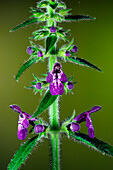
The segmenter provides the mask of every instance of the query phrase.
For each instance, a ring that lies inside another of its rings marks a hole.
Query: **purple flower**
[[[77,123],[73,122],[70,124],[70,128],[73,132],[81,130],[80,129],[80,125]]]
[[[35,51],[31,48],[33,47],[28,47],[27,49],[27,53],[30,55]]]
[[[71,51],[76,53],[78,50],[77,46],[74,45]]]
[[[42,51],[40,51],[37,53],[38,57],[43,57],[43,55]]]
[[[66,57],[69,57],[70,56],[70,52],[68,51],[66,51],[65,54]]]
[[[62,95],[64,91],[64,84],[63,83],[67,82],[67,78],[63,71],[61,69],[61,64],[59,63],[55,63],[53,67],[53,69],[48,75],[46,79],[47,82],[51,84],[49,86],[51,94],[54,95],[59,95],[57,94]]]
[[[41,83],[39,81],[36,85],[37,90],[38,89],[41,89]]]
[[[35,119],[37,118],[34,118],[30,119],[32,116],[25,112],[21,111],[20,107],[16,105],[10,105],[10,109],[11,108],[16,112],[20,113],[19,117],[18,126],[18,132],[17,133],[19,140],[24,140],[26,138],[27,134],[27,128],[29,127],[29,123],[37,120]],[[29,122],[28,118],[29,119],[31,120]]]
[[[73,88],[73,83],[72,82],[68,82],[67,86],[68,88],[68,89],[72,90]]]
[[[34,129],[35,133],[42,133],[45,129],[45,127],[41,124],[37,124],[39,125],[36,125]]]
[[[90,138],[94,138],[95,134],[94,133],[94,129],[92,124],[91,117],[90,118],[91,113],[95,112],[101,109],[101,106],[94,106],[92,109],[86,112],[82,113],[74,118],[73,121],[77,121],[75,122],[80,123],[86,121],[86,126],[88,127],[88,131]]]
[[[52,26],[51,28],[50,26],[50,31],[51,33],[55,33],[56,31],[56,27]]]

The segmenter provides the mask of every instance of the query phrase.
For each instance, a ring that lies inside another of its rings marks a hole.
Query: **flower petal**
[[[53,81],[53,75],[51,73],[53,72],[51,72],[47,75],[46,80],[48,83],[52,83]]]
[[[22,113],[22,112],[19,106],[15,105],[11,105],[8,107],[12,108],[15,112]]]
[[[82,113],[77,116],[73,119],[73,121],[77,121],[77,123],[82,123],[80,122],[86,121],[86,119],[88,112],[83,112],[85,113]]]
[[[89,112],[90,114],[97,111],[101,109],[101,106],[94,106]]]
[[[27,134],[27,129],[22,127],[24,126],[20,124],[18,124],[18,133],[17,133],[19,140],[24,140],[26,138]]]
[[[90,125],[88,129],[88,131],[90,138],[94,138],[95,137],[93,125]]]
[[[86,118],[86,125],[88,128],[91,124],[92,126],[92,122],[90,117],[89,114],[88,114]]]
[[[64,85],[59,81],[55,81],[55,82],[50,84],[49,89],[50,87],[50,91],[52,95],[59,95],[57,94],[62,95],[64,91]]]
[[[61,81],[65,83],[65,82],[69,81],[68,80],[64,72],[62,70]]]

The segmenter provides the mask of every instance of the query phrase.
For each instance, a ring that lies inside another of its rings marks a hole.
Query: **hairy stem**
[[[59,129],[59,126],[58,117],[59,119],[58,112],[59,114],[58,109],[58,97],[55,102],[50,106],[49,111],[50,127],[52,131],[50,134],[51,145],[52,161],[52,170],[58,170],[60,169],[59,162],[60,162],[59,159],[59,132],[54,132]],[[49,72],[53,70],[53,67],[56,61],[56,45],[54,45],[50,51],[49,64]],[[48,26],[56,26],[56,22],[53,19],[53,15],[55,11],[50,7],[48,7],[48,11],[47,11],[50,16],[50,18],[47,23]]]
[[[59,133],[55,132],[51,132],[51,145],[52,159],[52,170],[59,170],[60,169],[59,162]]]

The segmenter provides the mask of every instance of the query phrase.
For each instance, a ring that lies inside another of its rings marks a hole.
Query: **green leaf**
[[[102,141],[96,138],[90,138],[88,135],[80,133],[75,133],[74,135],[74,132],[70,132],[70,136],[78,141],[79,141],[88,145],[103,153],[103,154],[107,154],[113,156],[113,146],[109,145],[109,144]]]
[[[95,69],[101,72],[103,71],[97,67],[89,62],[83,59],[79,58],[72,57],[68,57],[68,59],[72,62],[76,64],[80,64],[81,65],[90,67]]]
[[[68,12],[72,9],[63,9],[58,12],[60,15],[66,16],[64,15],[69,15]]]
[[[14,28],[11,30],[9,31],[12,32],[18,29],[26,26],[34,23],[38,22],[38,19],[36,18],[32,18],[32,19],[24,21],[24,22],[18,25]]]
[[[58,95],[52,95],[50,92],[50,90],[48,90],[42,99],[42,100],[38,108],[34,114],[33,114],[32,118],[37,116],[45,110],[50,106],[51,106],[56,99],[57,99]]]
[[[18,80],[22,73],[29,67],[37,61],[40,60],[38,58],[34,58],[32,59],[31,59],[24,63],[19,70],[16,76],[15,77],[16,80]]]
[[[65,20],[63,21],[74,21],[87,20],[93,20],[97,18],[93,17],[82,15],[73,15],[75,16],[70,15],[69,16],[65,16]]]
[[[11,160],[11,161],[8,166],[8,170],[17,170],[21,165],[22,164],[23,164],[28,155],[32,152],[31,151],[37,143],[37,142],[41,137],[43,135],[36,135],[36,136],[29,140],[21,146],[17,152],[16,152],[14,156]]]
[[[49,50],[50,52],[50,50],[55,44],[57,40],[57,36],[55,35],[51,35],[47,37],[46,42],[46,53],[45,53],[46,55]]]

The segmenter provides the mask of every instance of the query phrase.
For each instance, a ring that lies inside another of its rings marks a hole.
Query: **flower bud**
[[[65,54],[66,57],[69,57],[70,56],[70,52],[68,51],[66,51]]]
[[[30,47],[27,48],[27,53],[30,55],[35,51]]]
[[[72,82],[68,82],[67,86],[68,88],[68,89],[72,90],[73,88],[73,83]]]
[[[41,83],[39,81],[36,85],[37,90],[38,89],[41,89]]]
[[[39,125],[36,125],[34,129],[35,133],[42,133],[45,129],[45,127],[41,124],[37,124]]]
[[[56,27],[52,26],[51,28],[50,26],[50,31],[51,33],[55,33],[56,31]]]
[[[39,56],[37,57],[43,57],[43,55],[42,51],[39,51],[37,55]]]
[[[72,52],[75,52],[75,54],[78,50],[77,46],[73,45],[75,46],[73,47]]]
[[[70,126],[70,128],[73,132],[81,130],[80,129],[80,125],[77,123],[72,122]]]

